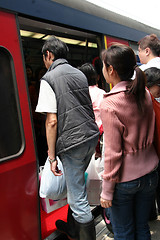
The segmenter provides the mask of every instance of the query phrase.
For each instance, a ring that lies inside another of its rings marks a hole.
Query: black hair
[[[50,37],[50,38],[46,40],[42,48],[42,54],[46,56],[47,52],[48,51],[53,53],[54,55],[54,60],[61,58],[67,59],[65,58],[67,58],[67,54],[69,51],[68,46],[64,42],[57,38],[53,36]]]
[[[125,93],[130,94],[134,94],[135,96],[138,107],[142,112],[143,108],[143,104],[145,97],[145,75],[142,71],[136,64],[136,57],[133,50],[128,46],[122,44],[116,43],[112,45],[108,48],[109,49],[103,51],[102,54],[102,59],[106,67],[106,70],[111,64],[121,80],[122,81],[128,81],[127,92]],[[134,72],[135,69],[136,73],[136,76],[134,80],[131,80],[133,76]]]
[[[159,69],[155,67],[151,67],[151,68],[146,69],[144,72],[146,76],[147,81],[146,86],[149,88],[155,85],[160,84],[160,69]]]
[[[87,63],[83,64],[81,67],[77,68],[84,73],[88,81],[88,85],[91,86],[92,86],[96,85],[97,81],[97,73],[94,67],[91,63]]]

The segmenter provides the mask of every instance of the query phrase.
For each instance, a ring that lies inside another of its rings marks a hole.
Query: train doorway
[[[38,155],[38,162],[40,166],[44,164],[46,160],[47,156],[47,147],[45,133],[45,116],[34,112],[37,104],[39,90],[40,80],[46,71],[43,62],[41,50],[44,42],[47,39],[52,35],[53,35],[65,42],[69,48],[68,61],[72,66],[77,67],[81,65],[86,62],[93,62],[99,56],[101,47],[100,43],[101,41],[101,37],[89,32],[80,31],[76,29],[71,29],[63,26],[59,26],[55,24],[48,23],[22,17],[18,17],[19,19],[20,32],[22,41],[23,52],[25,61],[26,69],[27,81],[32,111],[33,120],[35,132],[37,149]]]

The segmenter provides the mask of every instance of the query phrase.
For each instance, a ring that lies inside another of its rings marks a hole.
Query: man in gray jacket
[[[48,147],[48,159],[51,165],[51,170],[57,177],[62,174],[60,170],[57,166],[56,156],[59,156],[63,164],[67,187],[67,197],[69,205],[67,223],[66,223],[59,219],[56,223],[57,228],[61,231],[67,234],[70,239],[88,240],[92,240],[96,239],[94,221],[87,198],[84,175],[86,169],[94,152],[98,141],[99,131],[95,121],[91,100],[89,94],[87,79],[82,72],[68,64],[66,59],[68,50],[67,44],[54,37],[52,37],[44,43],[42,50],[44,64],[48,70],[46,74],[42,77],[41,81],[38,104],[36,110],[37,112],[46,113],[46,135]]]

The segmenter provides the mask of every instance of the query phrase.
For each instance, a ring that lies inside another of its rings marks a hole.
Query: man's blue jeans
[[[120,183],[116,184],[114,195],[112,203],[112,207],[110,208],[111,218],[112,225],[114,233],[114,240],[150,240],[151,238],[149,227],[148,225],[149,217],[158,180],[158,175],[156,170],[144,176],[132,181]]]
[[[68,203],[70,207],[73,212],[73,216],[77,222],[84,223],[86,223],[92,220],[92,214],[90,208],[90,206],[88,202],[87,197],[86,187],[84,174],[86,169],[88,166],[92,156],[95,152],[95,149],[98,142],[98,137],[95,138],[84,143],[64,153],[60,154],[60,156],[59,156],[61,160],[63,165],[67,188],[67,195]]]

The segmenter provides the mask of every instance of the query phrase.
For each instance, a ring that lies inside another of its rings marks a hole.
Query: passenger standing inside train
[[[55,176],[62,175],[61,171],[57,169],[57,163],[56,156],[59,156],[63,164],[67,187],[67,197],[69,205],[67,223],[61,220],[56,221],[56,225],[59,230],[66,233],[71,239],[88,240],[96,240],[96,235],[95,230],[94,221],[87,198],[84,175],[86,169],[94,152],[98,141],[99,131],[95,121],[91,100],[89,95],[88,84],[86,77],[81,71],[69,65],[66,59],[68,51],[68,48],[66,44],[55,37],[51,37],[43,45],[42,51],[44,63],[48,71],[42,78],[41,83],[38,104],[35,111],[47,113],[46,120],[46,134],[48,146],[48,155],[51,166],[51,170]]]
[[[79,68],[85,75],[88,81],[89,88],[89,92],[91,99],[95,116],[95,120],[100,130],[102,127],[102,121],[100,115],[100,104],[103,99],[103,97],[106,92],[102,89],[100,89],[97,85],[97,75],[96,71],[94,67],[91,63],[86,63],[79,67]]]
[[[157,155],[153,146],[153,140],[155,124],[155,117],[152,105],[150,94],[145,88],[145,77],[143,72],[137,67],[135,54],[131,48],[127,46],[116,43],[102,53],[103,65],[103,73],[107,83],[113,84],[113,89],[105,95],[101,105],[101,115],[104,133],[105,151],[105,159],[101,197],[100,201],[103,208],[110,208],[113,231],[115,240],[150,240],[151,238],[148,223],[150,211],[158,180],[157,170],[156,170],[159,160]],[[136,78],[131,81],[134,71],[136,72]]]
[[[143,72],[146,68],[155,67],[160,68],[160,40],[158,38],[155,34],[151,34],[146,36],[138,42],[139,46],[138,51],[139,49],[139,55],[140,61],[142,65],[140,67]]]
[[[99,129],[100,133],[99,140],[96,149],[96,157],[100,157],[101,156],[100,141],[101,137],[103,133],[102,121],[100,115],[100,106],[101,102],[103,99],[103,97],[106,92],[102,89],[100,89],[97,85],[97,76],[98,78],[96,71],[94,67],[91,63],[86,63],[79,67],[79,68],[85,75],[88,81],[89,88],[89,92],[91,99],[93,107],[93,109],[95,116],[95,120]]]

